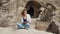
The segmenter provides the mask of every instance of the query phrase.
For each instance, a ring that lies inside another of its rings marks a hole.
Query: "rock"
[[[35,29],[40,30],[46,30],[50,24],[49,22],[37,22],[35,25]]]
[[[9,26],[9,24],[12,24],[12,26],[14,22],[15,23],[17,19],[16,15],[17,17],[17,11],[16,13],[17,7],[16,9],[17,4],[16,6],[16,0],[12,1],[10,0],[6,0],[4,1],[2,0],[2,4],[1,8],[0,11],[1,9],[0,14],[0,26],[5,27]]]
[[[60,26],[58,24],[60,23],[53,22],[52,21],[46,31],[48,31],[52,32],[56,34],[60,34],[60,28],[59,30]]]

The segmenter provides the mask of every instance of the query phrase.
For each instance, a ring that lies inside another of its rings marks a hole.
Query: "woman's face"
[[[27,14],[27,11],[24,11],[24,14]]]

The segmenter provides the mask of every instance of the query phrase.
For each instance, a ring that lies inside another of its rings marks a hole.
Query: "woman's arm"
[[[23,22],[23,18],[21,16],[20,21],[22,24]]]
[[[30,24],[31,20],[31,17],[28,13],[28,21]]]

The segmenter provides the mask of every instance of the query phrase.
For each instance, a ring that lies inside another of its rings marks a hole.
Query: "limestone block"
[[[48,22],[37,22],[35,25],[35,29],[40,30],[46,30],[48,27],[50,23]]]

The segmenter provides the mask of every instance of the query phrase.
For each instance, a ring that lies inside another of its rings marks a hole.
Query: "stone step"
[[[31,18],[31,23],[29,24],[35,24],[37,19],[38,18]]]
[[[37,22],[35,25],[35,29],[40,30],[45,30],[49,27],[50,23],[48,22]]]

